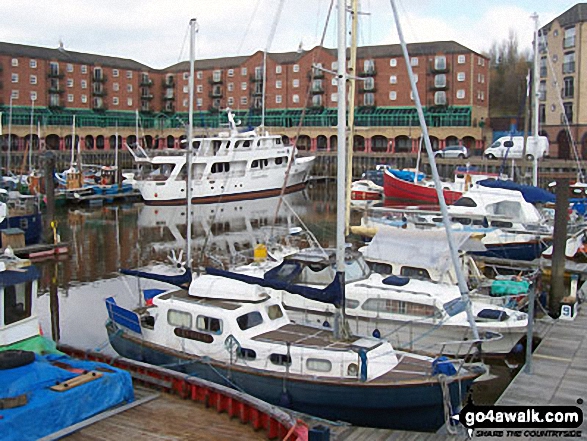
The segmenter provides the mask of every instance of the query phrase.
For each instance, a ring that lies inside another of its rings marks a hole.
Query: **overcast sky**
[[[190,18],[196,18],[199,25],[195,55],[199,59],[246,55],[267,48],[272,52],[295,51],[301,43],[305,50],[320,44],[331,0],[283,0],[283,9],[279,17],[274,38],[270,40],[270,34],[276,20],[279,0],[174,0],[167,2],[155,0],[0,0],[0,41],[55,48],[62,42],[67,50],[134,59],[153,68],[164,68],[189,58],[188,26]],[[415,42],[453,40],[475,51],[486,52],[494,42],[506,39],[511,29],[516,32],[521,47],[530,47],[535,23],[530,17],[536,11],[541,27],[578,2],[562,0],[397,0],[403,32],[408,43]],[[389,0],[360,0],[362,14],[360,19],[359,45],[399,43]],[[327,48],[336,46],[336,11],[333,9],[324,44]]]

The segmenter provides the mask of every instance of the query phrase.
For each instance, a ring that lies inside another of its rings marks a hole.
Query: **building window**
[[[572,124],[573,122],[573,103],[563,103],[564,113],[568,122]],[[562,123],[566,123],[563,118]]]
[[[457,63],[460,64],[464,64],[466,61],[466,56],[464,55],[458,55],[457,59]]]
[[[72,94],[68,94],[67,96],[67,100],[69,103],[73,103],[74,101],[74,95]]]
[[[30,69],[31,68],[37,68],[37,60],[35,59],[31,59],[29,62]]]
[[[292,84],[294,88],[298,88],[299,86],[299,79],[294,79],[292,83]]]
[[[299,104],[299,96],[298,94],[294,94],[292,97],[292,102],[297,104],[298,102]]]
[[[88,70],[87,65],[82,65],[81,68],[81,73],[83,74],[87,74],[88,72]]]
[[[128,107],[132,107],[133,105],[133,100],[132,98],[128,98],[127,101],[127,105]]]
[[[564,58],[562,70],[563,74],[575,73],[575,54],[574,52],[564,53]]]
[[[241,90],[243,90],[243,91],[247,90],[247,82],[242,82],[241,85]]]
[[[465,81],[466,77],[466,76],[465,72],[458,72],[457,75],[457,81],[461,82]]]
[[[87,89],[87,80],[81,80],[81,88],[83,89]]]
[[[133,87],[132,84],[127,84],[127,92],[131,92],[133,91]]]
[[[338,100],[338,93],[332,93],[330,98],[331,100],[331,102],[337,102]]]
[[[117,97],[113,97],[113,105],[118,106],[119,104],[119,98]]]
[[[184,85],[182,89],[183,93],[189,93],[189,86],[185,85]]]
[[[119,77],[119,70],[117,69],[113,69],[113,72],[112,73],[113,77]]]
[[[366,106],[374,106],[374,94],[372,93],[365,93],[364,95],[363,104]]]
[[[242,67],[241,70],[241,76],[246,76],[247,74],[247,67]]]
[[[202,93],[203,91],[203,85],[199,84],[201,85],[197,85],[196,88],[196,92],[198,93]]]
[[[229,106],[235,105],[234,104],[234,98],[232,97],[228,97],[228,101],[227,101]]]
[[[391,75],[390,78],[390,84],[397,84],[397,76],[395,75]]]
[[[539,65],[540,71],[540,77],[546,77],[547,73],[547,59],[546,57],[542,57],[540,60],[540,67]]]
[[[397,65],[397,59],[395,58],[391,58],[390,61],[390,67],[396,67]]]
[[[375,74],[375,61],[372,59],[366,59],[368,60],[364,60],[364,71],[367,75],[371,75]]]
[[[282,72],[282,66],[280,65],[276,65],[276,71],[275,69],[276,74],[281,74]]]
[[[227,88],[228,91],[231,92],[234,90],[234,83],[230,82],[232,83],[228,83]]]
[[[465,97],[465,90],[463,89],[459,89],[458,91],[457,89],[456,98],[459,99],[464,99]]]
[[[242,97],[241,98],[240,102],[241,104],[242,105],[247,105],[248,101],[246,96]]]
[[[282,95],[276,95],[275,100],[276,104],[281,104],[282,102]]]
[[[538,92],[539,96],[539,100],[544,101],[546,100],[546,81],[540,81],[539,86]]]
[[[183,75],[183,80],[187,80],[185,81],[189,80],[189,74],[188,72],[184,72]]]
[[[129,70],[127,70],[126,74],[126,78],[128,79],[132,79],[133,77],[133,72]]]
[[[412,66],[418,66],[419,62],[419,61],[417,57],[412,57],[410,60],[411,67]]]
[[[30,94],[30,97],[31,101],[36,101],[37,99],[37,93],[36,91],[32,91]]]
[[[19,63],[18,64],[18,59],[16,58],[12,58],[11,63],[12,67],[18,67]]]
[[[312,98],[312,105],[315,107],[321,107],[322,105],[322,95],[314,95]]]
[[[68,79],[67,80],[67,87],[70,88],[74,87],[74,80],[70,78]]]
[[[485,64],[485,60],[484,58],[479,56],[478,59],[478,65],[480,66],[484,66]]]
[[[15,73],[11,74],[11,82],[14,83],[18,83],[19,81],[19,75]]]
[[[73,69],[73,64],[69,63],[66,66],[66,71],[70,73],[73,72],[74,68]]]
[[[540,104],[542,105],[539,105],[539,123],[540,123],[544,124],[546,119],[545,115],[546,111],[546,107],[544,104]]]
[[[335,71],[336,72],[338,68],[338,63],[337,61],[333,61],[331,64],[331,70]]]
[[[298,64],[294,64],[293,67],[293,72],[297,72],[295,73],[299,72],[299,66]]]
[[[446,68],[446,57],[444,56],[437,56],[435,57],[434,66],[436,70],[445,70]]]
[[[576,34],[575,27],[571,28],[565,29],[563,43],[563,47],[564,49],[574,47],[575,45],[575,32]]]
[[[30,84],[32,85],[36,85],[37,83],[37,76],[35,75],[30,75]]]
[[[281,89],[282,87],[282,82],[281,80],[277,80],[276,83],[276,87],[277,89]]]
[[[201,98],[197,98],[196,101],[196,106],[199,108],[201,108],[203,104],[203,99]]]
[[[397,98],[397,92],[395,91],[390,91],[389,94],[389,99],[393,101],[395,101]]]
[[[228,72],[227,73],[228,77],[233,77],[234,75],[234,69],[228,69]]]
[[[366,77],[364,83],[364,89],[367,90],[373,90],[374,88],[374,78],[372,77]]]
[[[87,104],[87,95],[81,95],[81,102],[85,104],[86,102]]]
[[[203,72],[201,71],[197,71],[196,76],[197,79],[200,80],[203,78]]]
[[[434,97],[434,101],[435,105],[446,105],[447,102],[446,97],[446,92],[442,91],[436,91]]]
[[[446,87],[446,75],[444,74],[437,74],[439,75],[435,75],[434,80],[435,87],[438,88]]]
[[[113,91],[117,91],[115,92],[119,91],[119,84],[120,83],[117,82],[113,83]]]
[[[213,72],[213,80],[214,82],[218,82],[222,80],[221,79],[222,71],[220,70],[216,70],[214,71]]]
[[[14,99],[18,99],[19,97],[19,91],[17,90],[12,90],[11,93],[11,98]]]
[[[569,98],[573,98],[574,96],[574,77],[565,77],[563,81],[564,81],[564,86],[562,92],[562,98],[564,99]]]

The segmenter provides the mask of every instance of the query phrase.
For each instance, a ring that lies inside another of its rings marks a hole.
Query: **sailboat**
[[[227,385],[276,405],[324,418],[343,421],[362,426],[415,430],[435,431],[445,423],[450,415],[444,413],[444,408],[456,411],[472,383],[482,372],[467,369],[460,361],[432,358],[395,350],[389,342],[372,337],[342,337],[329,329],[292,323],[280,302],[268,294],[268,287],[259,284],[234,281],[230,290],[222,290],[223,277],[207,274],[193,277],[188,269],[184,274],[168,277],[146,274],[141,275],[171,283],[176,286],[153,296],[144,306],[131,310],[118,305],[113,297],[106,300],[109,317],[107,329],[111,345],[120,355],[154,364],[162,365],[215,382]],[[296,292],[342,307],[344,303],[344,218],[345,204],[344,181],[345,167],[339,167],[344,179],[339,179],[338,232],[338,267],[336,276],[325,290],[303,288]],[[345,2],[339,0],[339,91],[345,90]],[[342,98],[339,102],[339,158],[345,155],[345,110]],[[195,23],[192,19],[192,43]],[[288,286],[292,292],[298,289],[294,286]]]

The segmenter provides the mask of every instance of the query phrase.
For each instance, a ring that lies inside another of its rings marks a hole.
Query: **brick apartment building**
[[[14,150],[24,150],[32,138],[33,149],[42,148],[58,150],[70,148],[75,114],[76,135],[85,149],[112,149],[116,140],[132,143],[139,137],[148,148],[178,147],[187,123],[189,62],[182,62],[161,70],[127,59],[70,51],[62,47],[54,49],[0,42],[0,109],[2,113],[3,135],[0,139],[1,148],[7,150],[9,131]],[[320,47],[305,51],[267,54],[266,79],[263,74],[263,51],[247,56],[200,60],[195,63],[195,115],[196,135],[218,127],[227,120],[222,108],[231,107],[244,125],[260,125],[264,80],[265,84],[265,125],[272,132],[294,139],[301,150],[328,151],[336,147],[336,107],[338,96],[335,78],[329,71],[336,71],[336,50]],[[480,155],[487,135],[483,128],[488,116],[489,59],[455,42],[409,43],[410,62],[417,78],[418,92],[424,106],[433,146],[438,149],[449,143],[463,143]],[[356,151],[389,153],[417,151],[421,134],[400,45],[364,46],[358,49],[356,107],[354,147]]]

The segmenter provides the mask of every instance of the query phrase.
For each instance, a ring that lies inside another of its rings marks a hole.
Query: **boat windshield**
[[[156,165],[146,164],[142,166],[140,175],[142,179],[146,180],[163,181],[167,179],[170,175],[174,167],[172,164],[166,164]]]

